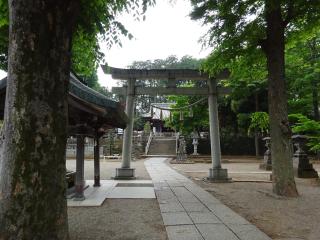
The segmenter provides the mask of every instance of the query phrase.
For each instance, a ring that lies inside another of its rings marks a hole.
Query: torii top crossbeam
[[[167,87],[147,87],[135,86],[131,94],[140,95],[197,95],[208,96],[210,92],[208,87],[176,87],[177,80],[206,80],[206,81],[211,79],[215,81],[228,78],[229,76],[229,70],[223,70],[218,74],[211,78],[208,74],[195,69],[125,69],[109,67],[108,65],[102,65],[103,70],[107,74],[111,74],[112,78],[120,80],[126,80],[130,82],[137,80],[168,80]],[[128,94],[128,87],[113,87],[112,92],[116,94],[123,95]],[[226,94],[230,93],[229,89],[224,87],[217,87],[213,89],[213,93]]]
[[[149,79],[174,79],[181,80],[179,79],[188,80],[207,80],[210,78],[208,74],[195,69],[125,69],[109,67],[108,65],[101,65],[103,70],[107,74],[111,74],[113,79],[125,80],[134,79],[144,80]],[[222,71],[214,77],[217,80],[224,79],[228,78],[229,74],[229,70]]]

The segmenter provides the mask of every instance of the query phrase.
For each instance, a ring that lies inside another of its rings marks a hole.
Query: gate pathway
[[[168,236],[169,240],[272,240],[268,236],[256,227],[223,204],[220,201],[184,176],[176,172],[165,163],[166,158],[151,158],[145,161],[145,166],[153,181],[155,191],[160,207],[161,212]]]

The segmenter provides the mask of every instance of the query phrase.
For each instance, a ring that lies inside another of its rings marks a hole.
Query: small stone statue
[[[261,163],[259,168],[261,169],[268,170],[272,170],[272,165],[271,148],[271,139],[270,137],[266,137],[262,139],[265,141],[265,145],[267,149],[265,153],[264,152],[264,156],[263,163]]]
[[[187,159],[186,148],[186,144],[184,136],[180,135],[179,136],[179,143],[177,155],[177,161],[186,161]]]

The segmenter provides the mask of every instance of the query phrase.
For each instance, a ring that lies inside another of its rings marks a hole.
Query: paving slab
[[[258,228],[251,224],[249,225],[233,224],[229,224],[228,227],[237,235],[239,239],[244,240],[270,240],[270,239],[265,233],[261,232]]]
[[[157,190],[155,191],[158,199],[162,201],[163,200],[177,199],[177,198],[171,190],[167,190],[161,191]]]
[[[209,212],[209,210],[205,205],[200,202],[195,202],[197,203],[191,202],[193,203],[185,202],[181,202],[181,203],[185,209],[186,212]]]
[[[161,203],[159,204],[161,212],[161,213],[172,212],[183,212],[185,211],[181,204],[178,202],[174,203]]]
[[[101,206],[105,200],[107,196],[113,189],[117,183],[113,181],[105,180],[100,181],[101,185],[100,187],[92,187],[95,181],[91,180],[86,180],[86,184],[90,185],[89,186],[89,187],[85,189],[84,193],[85,199],[82,201],[76,201],[75,202],[73,198],[68,198],[67,201],[67,206],[70,207],[94,207]]]
[[[198,198],[193,195],[192,196],[188,196],[188,197],[184,196],[180,196],[176,198],[179,200],[182,204],[182,202],[185,203],[201,203]]]
[[[156,198],[153,187],[115,187],[107,194],[107,198],[112,198],[110,199],[117,198],[132,199],[136,198],[140,198],[149,199]]]
[[[197,224],[196,226],[201,234],[205,240],[239,240],[239,239],[228,227],[223,224]]]
[[[209,212],[190,212],[189,215],[192,220],[195,224],[211,224],[216,223],[214,224],[220,223],[220,224],[222,223],[213,213]]]
[[[145,165],[148,172],[152,179],[163,219],[165,224],[169,240],[236,240],[272,240],[269,237],[245,219],[230,209],[209,193],[194,183],[189,179],[180,174],[174,170],[165,163],[166,158],[151,158],[145,161]]]
[[[228,207],[222,204],[209,204],[211,205],[207,205],[210,210],[224,223],[227,224],[234,224],[248,225],[252,224],[236,213]]]
[[[167,226],[166,229],[168,236],[169,240],[204,240],[204,239],[198,231],[196,227],[193,225],[182,225],[178,226]]]
[[[183,212],[165,212],[167,213],[162,213],[162,215],[164,223],[165,226],[176,225],[193,225],[193,223],[191,219],[188,215],[187,213]]]
[[[83,201],[74,201],[72,195],[68,196],[67,205],[69,207],[97,207],[102,205],[106,198],[156,198],[154,193],[153,184],[152,180],[100,180],[101,187],[93,187],[94,183],[94,180],[86,180],[86,184],[90,186],[84,190],[84,194],[85,198]],[[149,187],[135,187],[137,186],[151,186]],[[123,187],[125,186],[134,186],[132,187]]]

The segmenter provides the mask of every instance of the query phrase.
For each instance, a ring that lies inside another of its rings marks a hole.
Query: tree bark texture
[[[316,121],[320,121],[319,103],[318,84],[319,79],[313,79],[312,81],[311,79],[312,95],[312,101],[314,116],[314,120]],[[309,41],[310,54],[311,60],[311,65],[315,70],[315,64],[320,54],[318,50],[317,49],[317,42],[315,38]],[[319,77],[319,73],[315,76]]]
[[[5,113],[3,156],[0,163],[0,239],[68,239],[67,208],[65,196],[66,183],[65,178],[65,150],[67,134],[67,92],[70,67],[70,54],[72,33],[77,6],[77,1],[63,0],[9,0],[10,21],[8,77]]]
[[[254,137],[255,143],[255,150],[256,158],[259,158],[260,156],[259,139],[259,134],[257,129],[255,129]],[[254,95],[255,101],[255,112],[258,112],[259,110],[259,97],[257,91]]]
[[[284,32],[285,26],[282,19],[280,1],[276,0],[266,0],[266,11],[267,31],[266,48],[265,50],[267,58],[268,78],[268,85],[269,89],[268,94],[269,103],[270,125],[271,146],[273,171],[273,190],[277,195],[289,196],[293,197],[298,195],[295,183],[293,169],[291,143],[291,132],[288,121],[287,100],[285,77],[285,66],[284,53],[285,45]]]
[[[315,121],[320,121],[319,104],[318,86],[318,85],[316,81],[312,81],[312,100],[313,104],[314,118]]]

